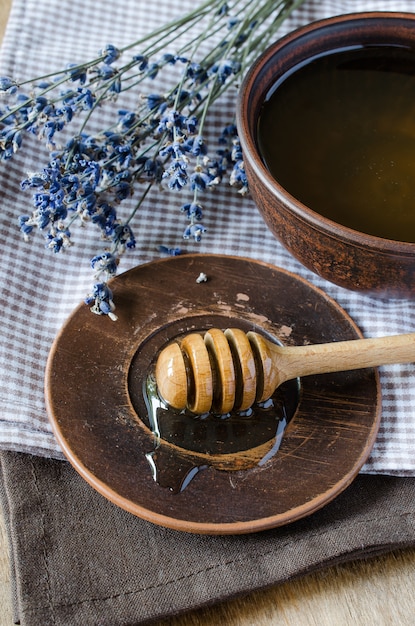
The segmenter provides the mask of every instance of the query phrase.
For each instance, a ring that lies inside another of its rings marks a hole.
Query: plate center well
[[[245,331],[253,330],[252,324],[243,320],[217,316],[200,316],[187,320],[176,321],[152,335],[137,350],[132,360],[129,372],[128,383],[130,398],[138,418],[154,435],[155,441],[172,447],[182,454],[197,455],[216,467],[231,469],[240,469],[258,464],[265,455],[278,446],[286,426],[295,414],[299,400],[299,380],[294,380],[281,385],[267,402],[256,404],[249,410],[241,412],[234,410],[224,415],[218,415],[212,412],[197,416],[186,409],[181,411],[170,408],[158,395],[154,374],[155,363],[159,353],[169,342],[177,340],[190,332],[198,332],[202,334],[214,326],[223,330],[228,327],[238,327]],[[187,323],[188,328],[182,328]]]

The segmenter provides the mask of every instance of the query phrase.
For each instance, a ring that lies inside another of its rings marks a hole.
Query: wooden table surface
[[[265,590],[252,593],[240,599],[229,601],[213,607],[192,612],[186,615],[166,620],[154,626],[216,626],[221,623],[230,626],[273,626],[278,624],[292,626],[374,626],[413,626],[415,622],[415,595],[414,590],[415,568],[415,548],[359,562],[352,562],[338,566]],[[3,521],[0,515],[0,626],[9,626],[13,623],[10,595],[10,577],[7,539]],[[12,0],[0,0],[0,39],[4,32]]]

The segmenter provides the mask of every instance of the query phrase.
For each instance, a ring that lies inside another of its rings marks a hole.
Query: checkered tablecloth
[[[17,226],[18,215],[31,211],[31,195],[21,191],[18,185],[28,172],[38,171],[47,161],[47,156],[34,139],[15,159],[0,164],[0,234],[1,298],[0,383],[0,448],[60,458],[62,454],[49,426],[45,408],[43,388],[45,363],[53,340],[65,320],[90,289],[91,275],[89,260],[97,251],[97,238],[86,228],[76,233],[76,244],[63,254],[56,254],[44,249],[40,238],[25,244]],[[153,192],[143,205],[135,231],[138,241],[136,249],[123,257],[119,271],[124,271],[138,264],[160,258],[159,246],[180,246],[187,252],[224,253],[251,257],[277,265],[301,275],[333,297],[351,316],[367,337],[415,331],[415,312],[412,300],[393,301],[363,296],[330,284],[302,267],[274,238],[264,224],[252,201],[223,186],[204,199],[206,233],[201,243],[183,242],[181,235],[185,224],[178,208],[187,198],[164,192]],[[158,27],[161,23],[192,8],[194,4],[191,0],[157,0],[151,3],[140,0],[101,1],[83,0],[14,0],[1,52],[0,75],[12,75],[19,80],[62,68],[68,63],[91,59],[107,43],[121,46]],[[364,467],[363,472],[415,476],[415,365],[396,365],[380,368],[383,399],[382,424],[372,455]],[[373,10],[412,11],[415,7],[414,1],[372,0],[308,0],[282,25],[281,34],[313,20],[337,14]],[[231,90],[214,107],[210,123],[217,129],[232,120],[236,94]]]

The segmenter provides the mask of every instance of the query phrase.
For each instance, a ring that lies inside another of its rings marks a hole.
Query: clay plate
[[[359,338],[362,334],[345,312],[329,297],[306,281],[282,269],[249,259],[215,255],[184,255],[138,266],[114,279],[111,285],[117,305],[118,321],[91,314],[83,303],[71,315],[52,346],[46,369],[46,401],[52,428],[65,455],[81,476],[101,494],[120,507],[151,522],[178,530],[209,534],[249,533],[284,525],[311,514],[332,500],[350,484],[368,457],[376,437],[380,418],[380,389],[377,371],[372,369],[307,377],[288,386],[289,405],[299,388],[298,402],[276,451],[272,438],[256,441],[243,457],[252,459],[250,464],[231,463],[241,455],[225,442],[219,450],[189,450],[180,438],[156,441],[148,422],[144,390],[158,350],[180,333],[236,326],[275,336],[285,345],[325,342]],[[207,283],[195,283],[201,271],[208,276]],[[190,429],[200,427],[200,421],[187,424]]]

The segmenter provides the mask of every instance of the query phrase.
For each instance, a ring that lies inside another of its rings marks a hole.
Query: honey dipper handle
[[[303,346],[287,347],[281,347],[266,340],[255,333],[248,333],[261,350],[261,358],[265,364],[263,399],[270,396],[278,385],[285,381],[298,377],[309,375],[351,370],[397,363],[406,363],[415,362],[415,333],[388,336],[379,338],[369,338]],[[268,349],[268,360],[264,355]]]

